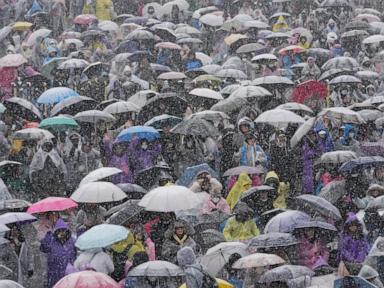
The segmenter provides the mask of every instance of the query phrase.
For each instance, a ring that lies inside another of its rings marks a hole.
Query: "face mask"
[[[216,196],[215,196],[211,198],[211,201],[215,204],[216,204],[220,201],[220,197]]]
[[[144,143],[141,145],[141,147],[143,150],[147,150],[148,146],[148,144]]]

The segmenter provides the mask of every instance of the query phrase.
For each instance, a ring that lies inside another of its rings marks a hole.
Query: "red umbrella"
[[[83,271],[81,272],[73,273],[68,275],[57,282],[54,288],[119,288],[120,286],[111,278],[107,275],[102,273],[90,271]]]
[[[42,213],[52,211],[62,211],[68,209],[75,208],[79,205],[71,199],[62,197],[49,197],[45,199],[44,199],[33,204],[28,208],[27,213],[31,214],[36,213]]]
[[[297,85],[296,87],[293,91],[292,96],[292,101],[300,103],[305,104],[311,108],[315,108],[317,107],[313,107],[313,101],[317,101],[323,102],[327,96],[328,90],[327,91],[327,86],[323,83],[314,80],[310,80]]]
[[[95,15],[87,14],[84,14],[76,16],[73,22],[75,24],[84,25],[88,25],[92,23],[97,20],[96,16]]]

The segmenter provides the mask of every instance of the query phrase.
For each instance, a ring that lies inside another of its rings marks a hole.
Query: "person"
[[[77,213],[75,222],[76,222],[77,233],[80,235],[80,234],[96,225],[101,224],[104,222],[104,216],[106,213],[106,209],[101,206],[96,204],[97,203],[84,203],[81,208]]]
[[[354,198],[353,201],[358,208],[361,209],[366,209],[370,202],[374,200],[376,198],[384,195],[384,187],[380,185],[376,184],[371,184],[368,189],[364,198]]]
[[[190,50],[187,54],[185,59],[184,62],[184,70],[187,71],[194,69],[197,69],[203,66],[202,61],[196,58],[196,54],[194,51]]]
[[[314,174],[313,167],[314,159],[317,157],[318,153],[316,146],[316,135],[314,131],[310,131],[305,137],[304,142],[302,146],[302,155],[301,153],[302,161],[302,166],[303,168],[302,173],[303,193],[307,194],[311,194],[315,191],[314,182]]]
[[[275,171],[280,178],[282,182],[288,182],[291,178],[290,173],[290,169],[287,169],[287,167],[290,167],[291,157],[291,152],[288,146],[286,133],[284,130],[280,130],[275,133],[275,140],[271,142],[269,150],[270,160],[270,166],[271,170]]]
[[[168,261],[172,263],[177,263],[177,253],[181,248],[185,247],[189,247],[194,250],[198,249],[196,243],[191,236],[194,234],[194,229],[188,224],[184,221],[180,220],[176,220],[168,229],[165,233],[165,240],[162,246],[161,253],[161,259]]]
[[[250,134],[245,135],[245,141],[243,145],[240,149],[239,151],[240,157],[240,166],[247,166],[254,167],[260,164],[265,164],[266,160],[266,157],[264,152],[260,145],[258,145],[256,141],[256,137],[254,134],[248,133]]]
[[[203,177],[200,184],[202,191],[206,191],[210,194],[203,203],[201,209],[201,214],[209,214],[217,212],[219,213],[230,214],[230,209],[228,204],[225,199],[221,196],[222,187],[221,183],[214,178],[210,177],[208,179]],[[195,182],[190,189],[195,192],[196,191],[194,187],[196,182]],[[199,178],[196,179],[199,181]],[[200,175],[196,176],[199,177]]]
[[[97,272],[103,273],[110,276],[114,270],[114,264],[110,256],[100,248],[95,248],[97,249],[93,249],[82,251],[76,259],[74,263],[74,268],[78,271],[82,271],[86,270],[91,269]]]
[[[321,72],[320,68],[316,65],[316,59],[312,57],[308,57],[307,61],[307,65],[303,68],[301,73],[302,75],[301,81],[313,80],[317,80],[320,77],[321,73]]]
[[[274,25],[273,23],[272,30],[274,32],[284,32],[288,31],[289,27],[284,17],[284,16],[280,15],[276,23]]]
[[[233,210],[236,204],[239,200],[244,192],[251,188],[252,182],[252,181],[246,172],[241,172],[236,182],[229,192],[228,196],[227,196],[226,200],[231,210]]]
[[[181,145],[176,146],[175,172],[174,170],[176,176],[179,177],[186,168],[196,165],[204,163],[204,158],[202,149],[198,139],[191,135],[187,135],[181,139]]]
[[[45,237],[41,240],[41,244],[40,248],[42,252],[47,254],[48,259],[48,263],[47,267],[48,269],[47,274],[48,280],[47,284],[48,288],[52,288],[59,280],[65,276],[65,271],[68,264],[73,264],[76,258],[76,253],[75,242],[74,238],[72,238],[70,230],[69,231],[68,226],[62,219],[58,219],[56,223],[53,232],[48,231]]]
[[[135,254],[132,261],[132,264],[129,269],[131,270],[133,269],[141,264],[148,262],[149,260],[147,253],[143,252],[139,252]],[[124,285],[126,285],[122,287],[128,288],[132,288],[141,287],[139,286],[140,282],[139,277],[129,276],[127,276],[125,280],[123,278]]]
[[[257,227],[251,216],[253,212],[245,203],[239,202],[236,206],[234,210],[235,216],[229,218],[227,222],[223,231],[224,236],[227,241],[246,241],[260,234],[260,232]]]
[[[135,177],[142,170],[152,167],[156,161],[157,157],[161,154],[161,147],[160,143],[155,142],[151,143],[146,139],[133,139],[129,144],[128,150],[130,150],[131,158],[132,163],[135,163],[133,171]]]
[[[211,193],[220,193],[222,189],[222,184],[215,178],[210,175],[209,172],[205,171],[200,171],[196,176],[196,181],[193,182],[190,188],[190,190],[196,193],[204,192]]]

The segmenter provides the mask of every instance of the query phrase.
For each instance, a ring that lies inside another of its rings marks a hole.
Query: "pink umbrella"
[[[61,211],[72,208],[76,208],[78,206],[76,202],[69,198],[57,197],[49,197],[45,199],[44,199],[33,204],[28,208],[27,213],[31,214],[36,213],[42,213],[52,211]]]
[[[84,14],[76,16],[73,22],[75,24],[84,25],[88,25],[92,23],[97,20],[96,16],[95,16],[91,14]]]
[[[89,271],[83,271],[81,272],[73,273],[68,275],[60,280],[53,288],[119,288],[119,285],[111,278],[105,274],[97,272]]]
[[[25,63],[27,63],[27,60],[20,54],[9,54],[1,58],[0,59],[0,67],[17,67]]]

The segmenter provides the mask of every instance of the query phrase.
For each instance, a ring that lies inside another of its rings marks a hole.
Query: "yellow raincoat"
[[[96,0],[96,6],[95,4],[96,10],[96,16],[100,21],[105,20],[112,20],[114,12],[113,9],[113,4],[112,0]]]
[[[285,32],[289,30],[289,27],[285,20],[286,19],[282,16],[280,16],[275,24],[273,25],[272,30],[274,32]]]
[[[146,252],[146,250],[142,242],[135,240],[133,234],[129,233],[128,237],[125,239],[115,244],[111,247],[114,252],[119,253],[123,253],[123,252],[127,253],[128,261],[132,261],[134,255],[138,252]],[[128,251],[125,250],[129,249],[128,250]]]
[[[235,216],[228,219],[228,220],[225,227],[223,231],[224,237],[227,241],[241,241],[248,240],[259,235],[261,233],[260,232],[255,223],[252,219],[246,221],[242,223],[237,221]]]
[[[243,192],[244,192],[251,188],[252,181],[246,172],[242,172],[239,176],[237,181],[230,191],[226,199],[229,206],[230,206],[231,210],[233,210],[233,209],[240,198]]]
[[[287,207],[286,202],[286,198],[288,195],[289,190],[289,186],[285,183],[284,182],[280,182],[279,179],[278,175],[273,171],[271,171],[266,174],[265,181],[272,178],[276,179],[279,184],[277,191],[278,195],[278,196],[274,202],[273,204],[274,208],[286,209]]]

